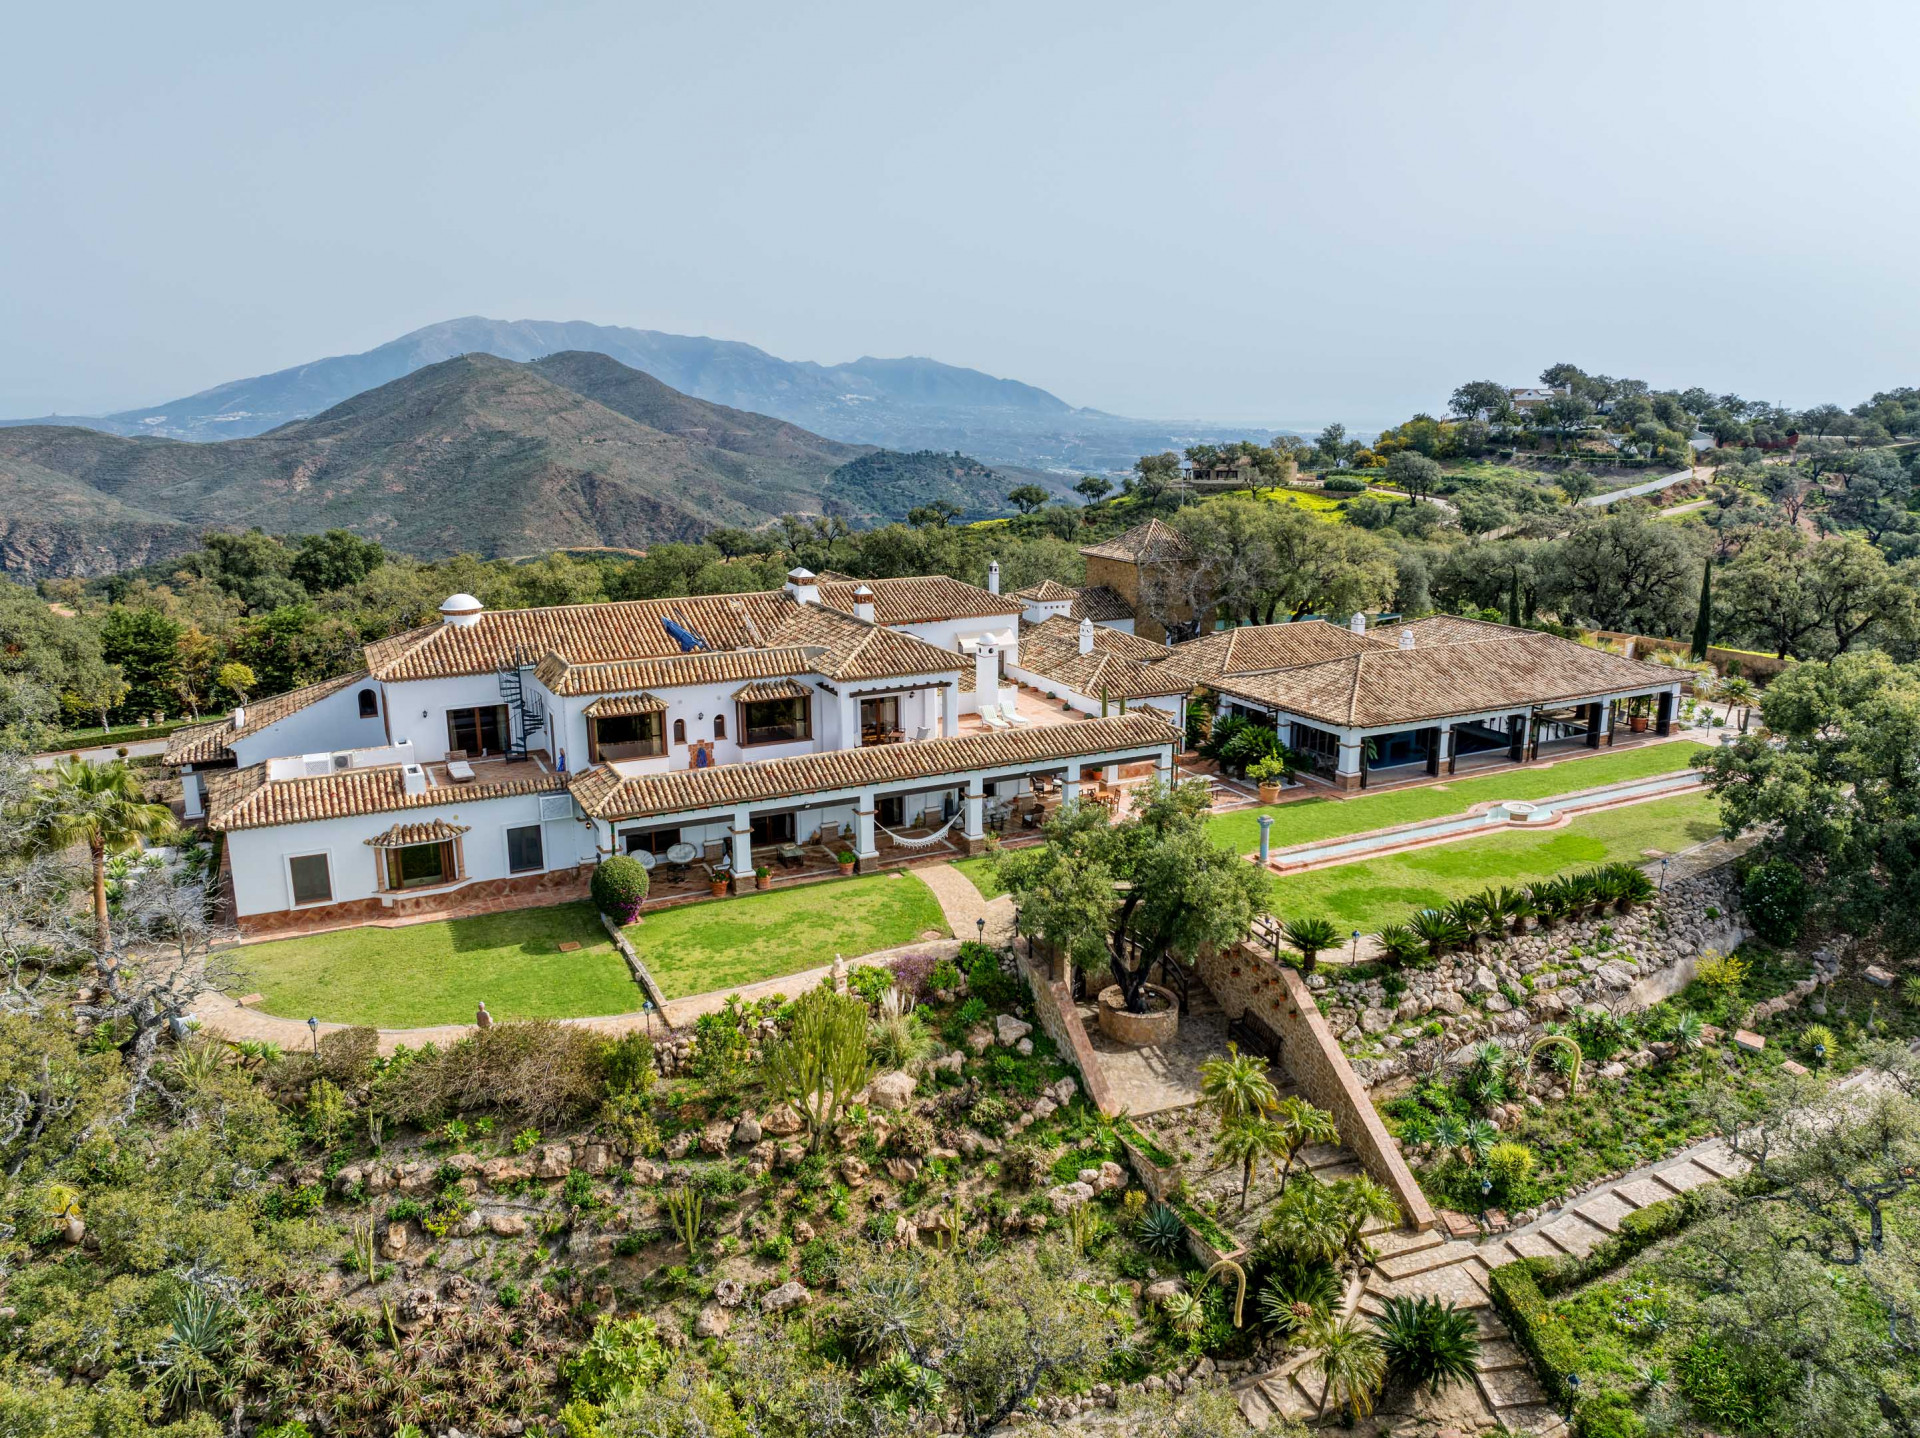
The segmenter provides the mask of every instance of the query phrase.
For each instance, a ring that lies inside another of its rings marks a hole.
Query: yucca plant
[[[1452,917],[1438,909],[1425,909],[1414,915],[1408,926],[1426,946],[1429,957],[1437,959],[1464,940],[1464,935]]]
[[[1136,1226],[1135,1235],[1141,1246],[1157,1257],[1168,1258],[1179,1252],[1185,1242],[1185,1225],[1177,1212],[1166,1203],[1156,1203],[1149,1206],[1142,1214]]]
[[[1920,974],[1908,975],[1903,981],[1900,991],[1902,1001],[1907,1007],[1920,1009]]]
[[[1383,1312],[1374,1319],[1389,1378],[1413,1388],[1422,1388],[1436,1394],[1451,1384],[1473,1381],[1480,1352],[1478,1325],[1472,1313],[1431,1297],[1389,1297],[1383,1301]]]
[[[1413,929],[1403,923],[1383,927],[1376,936],[1386,961],[1395,967],[1404,967],[1426,954],[1428,945]]]
[[[1308,917],[1294,920],[1284,924],[1282,934],[1301,954],[1303,972],[1311,973],[1315,969],[1319,953],[1337,946],[1341,939],[1340,932],[1332,922],[1323,918]]]
[[[1292,1334],[1304,1324],[1329,1313],[1342,1296],[1340,1277],[1332,1264],[1283,1252],[1275,1261],[1258,1301],[1263,1317],[1281,1334]]]
[[[1324,1380],[1319,1412],[1324,1413],[1331,1402],[1356,1422],[1371,1414],[1386,1372],[1385,1354],[1376,1336],[1361,1325],[1357,1314],[1338,1320],[1327,1317],[1312,1322],[1304,1329],[1308,1344],[1317,1351],[1308,1366]]]
[[[1832,1030],[1825,1025],[1815,1024],[1807,1027],[1799,1036],[1799,1046],[1815,1066],[1826,1066],[1836,1055],[1836,1041]]]

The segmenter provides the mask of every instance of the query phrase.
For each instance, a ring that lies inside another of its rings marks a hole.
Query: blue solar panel
[[[683,654],[710,647],[698,634],[669,618],[661,621],[667,633],[677,641]]]

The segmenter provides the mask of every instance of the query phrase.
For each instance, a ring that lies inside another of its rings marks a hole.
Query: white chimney
[[[402,767],[403,792],[409,795],[425,794],[427,787],[426,773],[419,764],[407,764]]]
[[[975,651],[975,691],[977,704],[986,705],[998,705],[999,675],[998,651],[992,645],[982,644]]]
[[[1412,651],[1415,647],[1415,637],[1411,629],[1403,628],[1398,636],[1398,647],[1404,651]]]
[[[876,615],[873,591],[862,582],[853,593],[854,613],[856,618],[868,623],[876,623]]]
[[[1356,611],[1350,619],[1350,631],[1356,635],[1366,633],[1367,623],[1364,613]]]
[[[798,604],[817,604],[821,601],[816,576],[804,567],[797,567],[790,570],[784,587],[786,591]]]
[[[987,587],[989,592],[996,595],[1000,594],[1000,567],[996,559],[990,562],[988,569],[988,580]]]
[[[1094,647],[1094,625],[1090,618],[1083,618],[1080,623],[1078,638],[1078,649],[1081,654],[1092,654]]]
[[[484,607],[478,599],[467,593],[458,593],[449,597],[439,608],[443,623],[457,627],[470,627],[477,624]]]
[[[246,721],[246,710],[244,705],[236,705],[232,712],[232,728],[236,731],[244,730]]]

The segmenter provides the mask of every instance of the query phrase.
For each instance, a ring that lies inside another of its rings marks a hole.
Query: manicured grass
[[[1708,746],[1678,740],[1589,758],[1561,762],[1545,768],[1527,768],[1350,799],[1308,798],[1279,805],[1233,811],[1210,820],[1209,830],[1216,842],[1229,843],[1240,853],[1253,852],[1258,846],[1258,816],[1265,812],[1275,818],[1270,842],[1275,849],[1462,813],[1478,803],[1512,800],[1535,800],[1686,769],[1692,756]]]
[[[237,991],[265,994],[264,1011],[283,1017],[393,1027],[410,1027],[472,1022],[478,1001],[484,1000],[496,1020],[611,1015],[637,1011],[643,998],[589,903],[576,903],[392,928],[359,928],[247,946],[233,953],[241,976]],[[563,954],[558,946],[572,942],[582,947]]]
[[[912,943],[927,929],[950,934],[942,912],[931,890],[913,874],[902,872],[828,881],[697,903],[646,915],[626,933],[668,998],[680,998],[773,978],[831,963],[837,952],[850,962],[862,954]]]
[[[1344,931],[1355,928],[1369,934],[1390,923],[1403,922],[1416,912],[1492,886],[1523,886],[1567,871],[1615,861],[1643,862],[1645,849],[1674,853],[1712,839],[1719,833],[1717,801],[1703,792],[1677,798],[1649,801],[1576,818],[1565,828],[1539,833],[1507,831],[1484,838],[1443,844],[1282,878],[1274,886],[1273,908],[1288,919],[1311,915],[1331,919]]]
[[[984,899],[991,900],[1008,891],[999,882],[992,866],[992,858],[983,855],[954,861],[953,867],[960,871],[976,888]]]

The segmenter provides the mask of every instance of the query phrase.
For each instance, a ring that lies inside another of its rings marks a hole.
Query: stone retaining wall
[[[1400,973],[1406,990],[1391,1000],[1381,980],[1347,981],[1328,965],[1307,980],[1360,1080],[1370,1088],[1423,1070],[1431,1043],[1443,1043],[1451,1060],[1463,1057],[1473,1043],[1494,1037],[1510,1044],[1530,1043],[1546,1026],[1592,1004],[1623,1012],[1646,1007],[1674,994],[1691,979],[1694,962],[1707,951],[1729,952],[1746,939],[1732,867],[1727,864],[1669,883],[1662,899],[1634,910],[1483,940],[1477,951],[1462,951]]]
[[[1086,1033],[1067,981],[1052,979],[1049,961],[1032,955],[1025,939],[1016,944],[1015,952],[1020,971],[1029,984],[1039,1025],[1054,1043],[1062,1056],[1078,1069],[1087,1098],[1103,1114],[1111,1116],[1118,1112],[1118,1105],[1103,1076],[1097,1056]]]
[[[1422,1231],[1435,1225],[1436,1217],[1331,1031],[1302,975],[1244,944],[1222,953],[1203,953],[1199,963],[1200,977],[1231,1019],[1250,1010],[1281,1039],[1284,1068],[1310,1101],[1332,1114],[1342,1142],[1374,1179],[1394,1194],[1411,1226]]]

